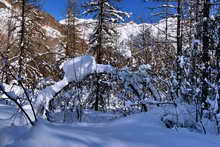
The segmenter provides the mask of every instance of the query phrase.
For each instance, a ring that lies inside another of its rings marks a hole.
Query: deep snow
[[[31,128],[27,127],[22,127],[9,126],[0,127],[0,147],[22,147],[26,146],[33,147],[78,147],[198,147],[219,147],[220,143],[220,139],[216,136],[196,134],[183,129],[177,129],[179,130],[171,129],[166,129],[163,124],[160,120],[160,111],[153,111],[151,112],[143,113],[131,116],[114,121],[105,123],[87,123],[65,124],[54,124],[47,122],[44,120],[40,120],[37,125]],[[0,117],[7,114],[3,111],[8,107],[0,104]],[[0,125],[5,124],[1,117],[0,121]]]

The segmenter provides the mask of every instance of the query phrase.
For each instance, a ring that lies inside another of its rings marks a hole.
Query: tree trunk
[[[206,101],[206,100],[208,96],[208,85],[206,81],[207,79],[208,81],[208,74],[209,76],[208,70],[210,57],[209,56],[209,44],[208,27],[208,22],[210,11],[210,0],[204,0],[203,17],[203,37],[202,35],[203,46],[202,50],[203,52],[202,56],[202,60],[204,67],[202,75],[203,82],[202,85],[202,103],[204,104],[204,108],[202,109],[208,109],[208,105]]]
[[[181,79],[182,74],[180,62],[182,54],[182,44],[181,29],[181,0],[178,0],[177,13],[177,82],[178,80],[177,94],[176,92],[177,96],[180,96]]]

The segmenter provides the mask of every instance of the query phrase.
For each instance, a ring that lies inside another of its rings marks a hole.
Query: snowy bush
[[[83,112],[81,111],[89,109],[89,110],[94,109],[94,107],[97,95],[97,82],[98,82],[100,94],[99,93],[100,100],[98,106],[100,111],[107,112],[113,112],[120,113],[125,116],[132,113],[143,111],[148,111],[148,106],[149,101],[161,101],[166,98],[168,87],[164,84],[160,84],[160,82],[163,83],[163,80],[157,80],[159,79],[156,75],[151,72],[151,65],[141,65],[137,71],[133,71],[127,68],[121,69],[115,69],[108,65],[95,64],[94,58],[87,56],[81,56],[83,57],[78,57],[64,63],[62,66],[65,72],[63,80],[60,81],[48,87],[41,92],[38,96],[37,102],[37,106],[46,109],[46,114],[49,120],[64,121],[65,117],[64,115],[71,113],[70,117],[74,118],[76,115],[79,120],[82,116]],[[59,114],[62,120],[57,120],[57,118],[53,118],[54,114]],[[162,88],[165,92],[160,92]]]

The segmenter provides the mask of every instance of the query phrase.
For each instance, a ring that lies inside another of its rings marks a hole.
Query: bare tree
[[[66,56],[69,57],[73,57],[84,53],[84,49],[81,46],[81,39],[79,37],[80,32],[78,28],[78,26],[76,22],[77,20],[77,16],[79,13],[77,9],[77,4],[76,0],[68,0],[67,2],[67,6],[65,24],[65,35],[64,39],[65,45]]]

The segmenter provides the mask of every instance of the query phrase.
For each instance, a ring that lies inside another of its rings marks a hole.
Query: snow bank
[[[100,73],[105,72],[110,73],[114,71],[114,68],[110,65],[96,64],[95,58],[91,56],[80,56],[65,62],[59,67],[64,70],[65,76],[64,74],[64,79],[69,82],[76,81],[80,81],[90,74],[95,73]]]
[[[16,134],[14,133],[7,133],[8,128],[4,130],[0,136],[0,140],[4,140],[1,138],[12,138],[9,143],[5,140],[2,142],[0,142],[0,146],[15,147],[31,146],[32,147],[48,146],[59,147],[198,147],[219,147],[220,142],[219,137],[216,136],[204,135],[187,132],[183,130],[177,130],[179,131],[164,128],[159,116],[158,112],[154,111],[156,112],[151,112],[135,115],[115,121],[111,123],[99,124],[90,124],[84,123],[80,124],[70,125],[53,124],[43,121],[38,122],[37,126],[32,128],[27,131],[22,135],[13,140],[12,140]]]
[[[0,104],[0,137],[2,133],[1,129],[6,128],[4,127],[8,127],[12,125],[19,126],[26,125],[28,123],[22,112],[21,112],[14,106],[10,106],[2,104]],[[1,144],[1,136],[0,139],[0,147],[2,147]],[[30,111],[27,111],[28,114],[31,114]]]
[[[75,81],[76,82],[83,80],[88,75],[97,72],[95,73],[108,72],[106,73],[113,72],[114,70],[114,68],[112,66],[108,65],[96,64],[95,58],[91,56],[81,56],[67,61],[63,63],[60,67],[61,68],[64,70],[64,76],[63,80],[60,81],[51,86],[48,87],[39,92],[38,97],[37,95],[36,105],[37,111],[40,115],[42,113],[41,111],[45,109],[48,109],[48,106],[49,102],[55,95],[57,93],[61,90],[71,82]]]
[[[46,88],[39,92],[39,93],[36,100],[36,106],[37,110],[35,111],[39,114],[43,114],[44,113],[44,109],[48,109],[49,101],[53,98],[55,94],[65,87],[65,86],[69,84],[68,83],[65,79],[63,80],[62,80],[58,82],[53,85]]]

